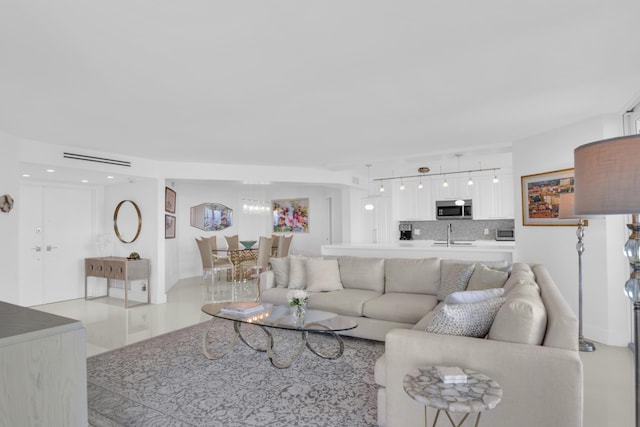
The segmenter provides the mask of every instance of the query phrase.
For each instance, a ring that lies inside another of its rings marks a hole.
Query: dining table
[[[242,263],[244,262],[257,260],[258,252],[258,248],[244,248],[232,249],[219,249],[214,251],[219,254],[223,252],[226,253],[232,265],[232,282],[241,282],[246,281],[243,274]]]

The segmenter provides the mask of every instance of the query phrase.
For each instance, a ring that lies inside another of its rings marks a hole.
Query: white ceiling
[[[456,152],[489,151],[505,152],[513,141],[600,114],[625,111],[640,90],[640,55],[638,51],[640,4],[638,0],[436,1],[254,1],[174,0],[150,1],[20,0],[0,3],[0,130],[24,138],[141,157],[204,162],[289,165],[346,169],[387,159],[418,165],[422,160]]]

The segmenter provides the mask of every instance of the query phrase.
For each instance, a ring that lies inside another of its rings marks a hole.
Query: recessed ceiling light
[[[82,179],[81,182],[83,183],[87,183],[90,182],[86,179]]]
[[[28,178],[32,176],[29,174],[25,173],[21,175],[23,176],[22,177]]]
[[[50,173],[54,173],[56,171],[53,169],[47,169],[46,172]]]
[[[114,179],[114,176],[108,175],[110,176],[105,177],[108,179]]]

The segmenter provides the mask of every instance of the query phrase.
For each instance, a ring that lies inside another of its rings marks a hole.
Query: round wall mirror
[[[140,210],[136,203],[130,200],[122,200],[117,206],[114,213],[114,231],[119,240],[124,243],[132,243],[137,239],[140,233],[142,224]]]

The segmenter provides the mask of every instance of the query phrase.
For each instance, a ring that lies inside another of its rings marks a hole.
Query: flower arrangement
[[[287,298],[289,306],[293,307],[300,306],[305,306],[308,301],[308,293],[301,289],[294,289],[287,292]]]

